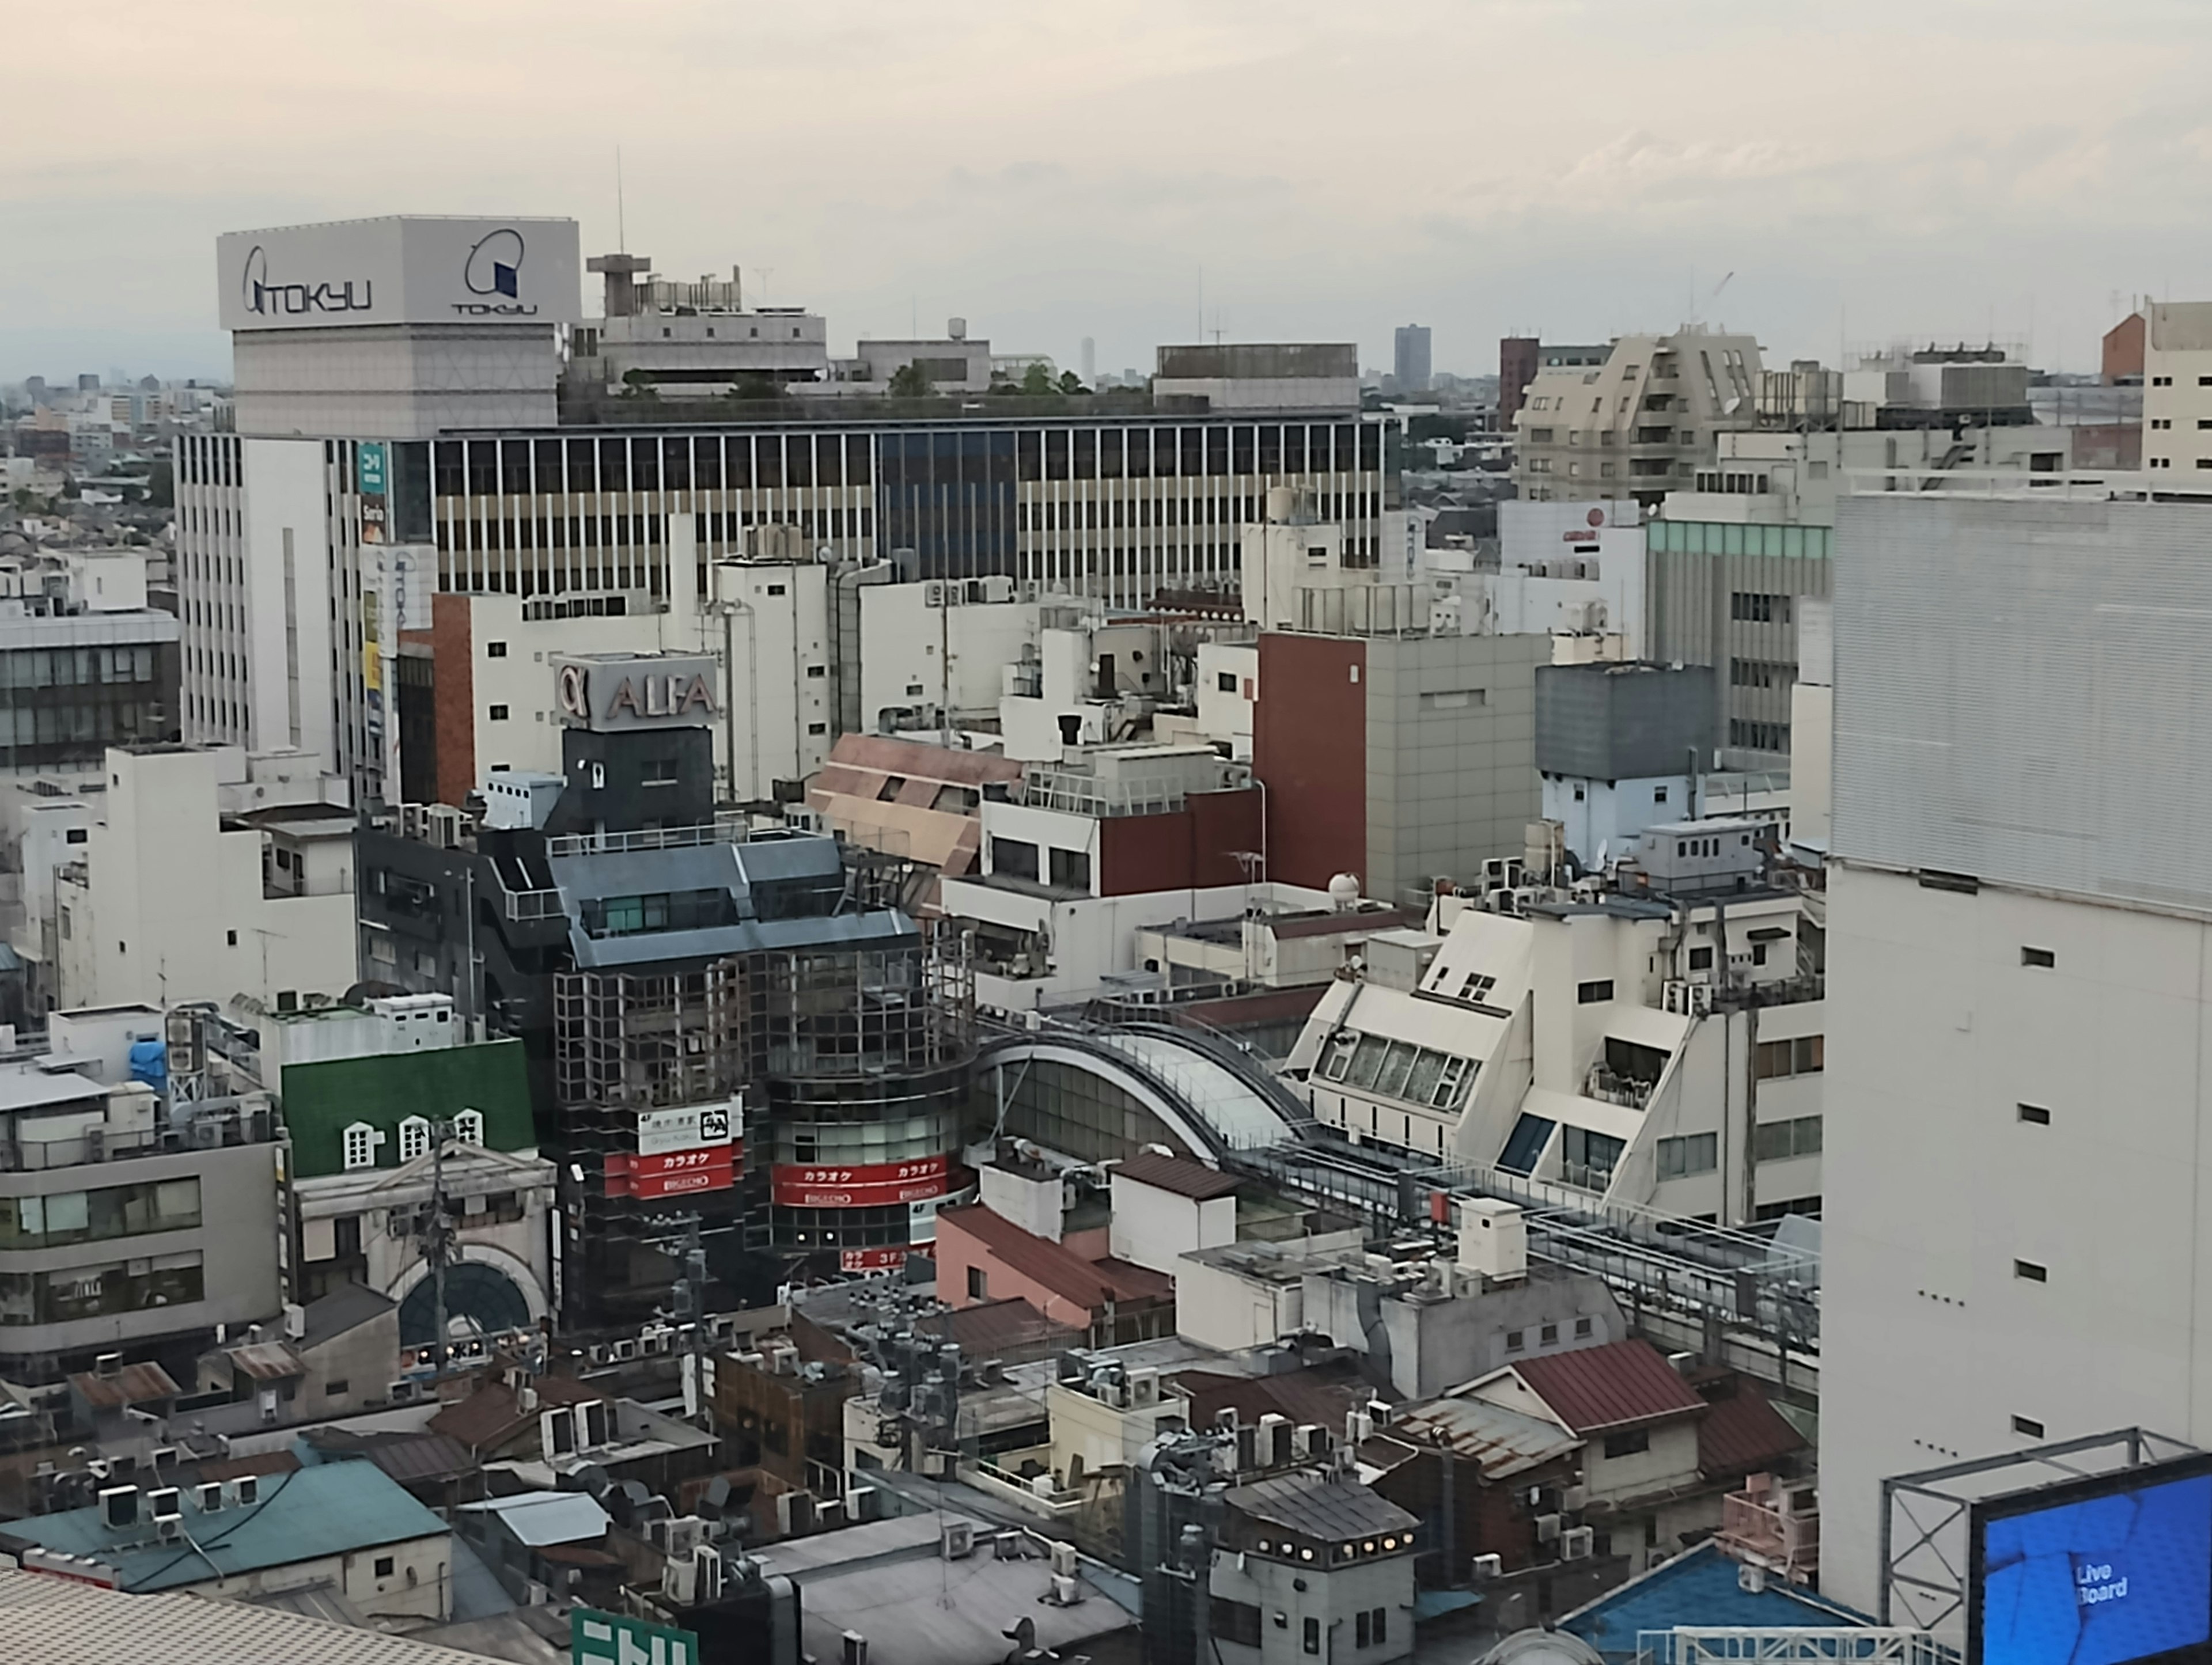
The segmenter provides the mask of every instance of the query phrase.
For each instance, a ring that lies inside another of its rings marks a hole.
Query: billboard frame
[[[1958,1650],[1964,1665],[1980,1665],[1980,1597],[1984,1532],[1986,1523],[2134,1486],[2212,1474],[2212,1453],[2141,1427],[2130,1427],[1883,1479],[1879,1528],[1881,1575],[1876,1623],[1885,1626],[1903,1625],[1936,1635]]]

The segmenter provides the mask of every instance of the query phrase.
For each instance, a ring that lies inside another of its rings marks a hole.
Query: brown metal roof
[[[1661,1354],[1643,1340],[1629,1340],[1522,1361],[1510,1368],[1563,1423],[1580,1435],[1703,1413],[1706,1405]]]
[[[1035,1236],[978,1203],[943,1212],[938,1216],[940,1232],[948,1225],[973,1237],[1006,1266],[1072,1303],[1095,1314],[1109,1302],[1164,1300],[1173,1297],[1173,1280],[1158,1272],[1109,1258],[1089,1262],[1065,1246]]]
[[[1296,1424],[1316,1424],[1328,1428],[1334,1437],[1343,1437],[1347,1412],[1364,1408],[1371,1400],[1394,1398],[1388,1390],[1378,1391],[1362,1376],[1357,1366],[1348,1361],[1332,1361],[1267,1376],[1243,1377],[1201,1370],[1177,1371],[1173,1384],[1189,1397],[1188,1421],[1193,1427],[1211,1427],[1220,1409],[1234,1407],[1241,1421],[1254,1422],[1269,1413],[1285,1416]]]
[[[1759,1385],[1737,1374],[1700,1383],[1698,1389],[1710,1408],[1698,1428],[1699,1469],[1710,1478],[1766,1470],[1785,1457],[1805,1448],[1805,1437],[1775,1410]]]
[[[1241,1183],[1237,1177],[1188,1159],[1144,1152],[1119,1164],[1112,1171],[1115,1176],[1194,1200],[1204,1200],[1235,1194]]]
[[[153,1402],[177,1396],[181,1389],[160,1364],[146,1362],[125,1365],[112,1375],[81,1374],[69,1377],[71,1388],[87,1405],[95,1409],[114,1409]]]
[[[200,1483],[210,1483],[252,1476],[263,1477],[295,1472],[302,1467],[300,1458],[290,1450],[279,1450],[253,1455],[205,1460],[195,1465]]]
[[[523,1411],[515,1394],[501,1382],[487,1380],[469,1397],[447,1405],[430,1419],[428,1427],[478,1453],[495,1448],[525,1427],[534,1425],[541,1409],[604,1398],[603,1393],[572,1378],[545,1376],[531,1383],[538,1396],[538,1407]]]
[[[1424,923],[1425,915],[1394,908],[1375,910],[1319,913],[1281,919],[1268,923],[1274,937],[1284,939],[1342,934],[1358,932],[1370,933]]]

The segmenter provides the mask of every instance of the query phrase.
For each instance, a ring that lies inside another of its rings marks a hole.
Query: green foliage
[[[890,397],[900,398],[917,398],[927,397],[932,390],[929,380],[917,365],[910,362],[898,368],[890,379],[887,389]]]
[[[1055,390],[1048,372],[1042,362],[1032,362],[1027,368],[1023,378],[1022,391],[1024,394],[1035,397],[1048,395]]]

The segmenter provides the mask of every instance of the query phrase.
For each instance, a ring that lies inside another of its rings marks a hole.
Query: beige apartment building
[[[1688,325],[1669,335],[1620,337],[1603,365],[1547,367],[1530,383],[1525,404],[1517,415],[1515,479],[1522,497],[1539,501],[1632,498],[1656,507],[1671,486],[1691,483],[1701,465],[1710,466],[1717,456],[1717,433],[1754,427],[1760,367],[1757,340]]]

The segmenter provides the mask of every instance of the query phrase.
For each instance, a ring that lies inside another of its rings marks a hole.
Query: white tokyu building
[[[1873,1613],[1881,1582],[1879,1522],[1883,1478],[2129,1426],[2212,1443],[2212,1188],[2206,1185],[2212,1098],[2212,507],[2180,502],[1980,501],[1902,494],[1847,498],[1839,507],[1835,613],[1834,860],[1830,879],[1827,1197],[1822,1322],[1821,1575],[1824,1593]]]

